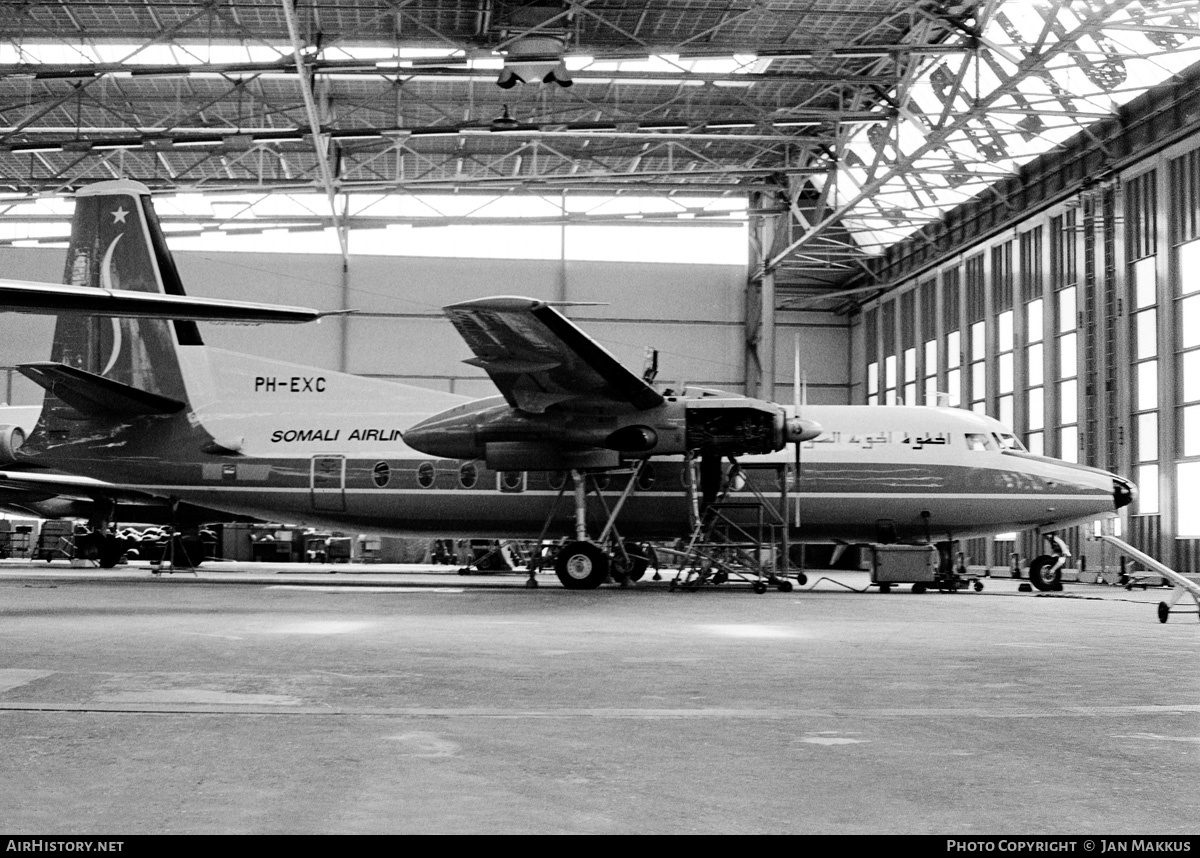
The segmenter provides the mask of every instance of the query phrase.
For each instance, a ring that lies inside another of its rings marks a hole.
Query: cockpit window
[[[1002,433],[994,436],[998,442],[1001,450],[1008,450],[1025,451],[1026,449],[1015,435]]]
[[[967,433],[966,438],[968,448],[973,451],[996,450],[996,442],[988,434],[982,433]]]

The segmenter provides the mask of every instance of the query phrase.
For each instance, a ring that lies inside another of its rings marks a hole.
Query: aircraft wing
[[[113,316],[256,324],[265,322],[284,323],[299,323],[315,321],[325,316],[342,314],[349,311],[320,311],[308,308],[120,290],[0,279],[0,311],[43,314],[80,313],[96,316]]]
[[[511,406],[531,413],[543,413],[553,405],[568,409],[614,406],[645,410],[661,405],[664,397],[548,303],[521,297],[495,297],[454,304],[443,309],[475,356],[465,362],[485,370]]]
[[[0,488],[56,495],[72,498],[87,500],[103,497],[125,502],[144,503],[154,497],[144,492],[121,488],[106,482],[90,478],[30,471],[2,470],[0,474]]]

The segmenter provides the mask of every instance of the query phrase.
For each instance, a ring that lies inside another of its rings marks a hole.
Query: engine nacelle
[[[22,446],[26,437],[24,430],[20,426],[12,425],[0,425],[0,465],[8,465],[16,460],[16,450]]]
[[[639,457],[680,454],[686,451],[686,415],[683,401],[668,401],[656,408],[645,411],[613,414],[562,411],[548,414],[531,414],[511,407],[498,396],[454,408],[428,419],[405,432],[404,439],[409,446],[431,455],[460,459],[484,459],[494,468],[502,458],[507,469],[515,469],[514,461],[531,462],[521,470],[560,470],[564,460],[619,462],[619,455]],[[577,467],[603,467],[581,464]]]
[[[512,407],[501,397],[492,397],[456,407],[429,418],[406,431],[403,438],[410,447],[430,455],[453,459],[481,459],[497,470],[561,470],[574,467],[616,467],[621,458],[643,458],[694,453],[723,456],[770,453],[820,434],[819,424],[788,416],[783,408],[773,403],[733,394],[691,388],[685,397],[668,397],[661,405],[644,411],[589,409],[529,413]]]

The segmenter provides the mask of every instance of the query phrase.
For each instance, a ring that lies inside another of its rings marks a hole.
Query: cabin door
[[[345,511],[345,483],[346,461],[344,456],[319,456],[313,458],[311,464],[311,494],[312,508],[317,511],[325,511],[336,512]]]

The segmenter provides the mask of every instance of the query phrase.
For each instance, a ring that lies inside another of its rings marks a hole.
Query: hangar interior
[[[646,346],[661,350],[661,377],[788,401],[794,396],[793,349],[798,349],[811,402],[930,405],[939,397],[1009,422],[1031,450],[1132,476],[1142,493],[1123,525],[1131,542],[1185,572],[1200,568],[1200,286],[1186,275],[1200,260],[1200,3],[1157,0],[955,2],[951,0],[718,0],[518,2],[495,0],[222,0],[207,2],[25,0],[0,3],[0,272],[13,279],[60,280],[71,190],[95,181],[129,177],[149,186],[191,293],[360,311],[308,331],[206,327],[210,344],[473,395],[491,390],[438,310],[447,303],[496,293],[603,304],[568,311],[629,366],[640,367]],[[46,359],[52,321],[0,316],[3,397],[12,404],[35,403],[39,391],[11,370],[17,362]],[[978,562],[1003,565],[1013,542],[972,546]]]

